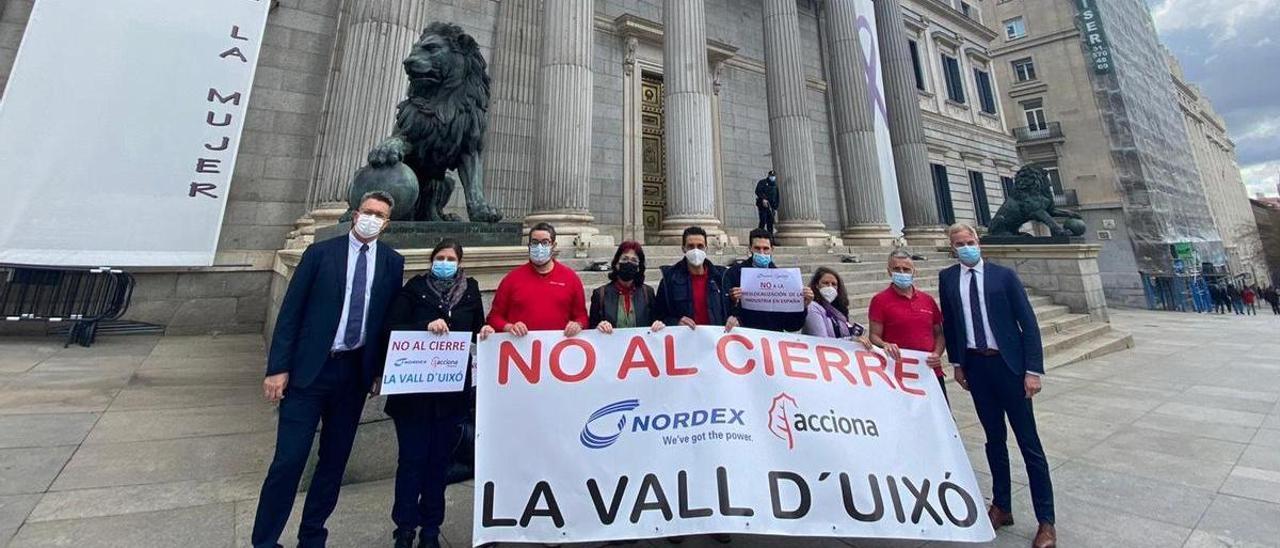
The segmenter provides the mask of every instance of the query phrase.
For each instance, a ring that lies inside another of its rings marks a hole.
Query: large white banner
[[[37,0],[0,105],[0,263],[95,266],[195,266],[212,264],[270,1],[266,0]]]
[[[873,4],[871,0],[856,0],[856,9],[858,17],[856,23],[864,57],[863,66],[868,88],[868,100],[874,114],[874,130],[876,138],[882,189],[885,202],[886,220],[894,232],[901,232],[904,224],[888,122],[887,108],[883,80],[883,74]]]
[[[832,537],[878,537],[983,542],[994,538],[973,472],[940,389],[920,352],[904,351],[903,364],[887,364],[883,356],[850,342],[744,329],[670,327],[656,334],[643,329],[618,330],[610,336],[591,331],[570,339],[553,332],[536,332],[520,339],[501,334],[479,344],[474,543],[503,542],[559,543],[649,538],[717,532]]]

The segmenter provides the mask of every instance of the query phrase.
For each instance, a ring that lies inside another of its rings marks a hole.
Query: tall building
[[[1060,202],[1079,211],[1089,227],[1088,240],[1104,244],[1098,263],[1109,302],[1142,307],[1205,268],[1213,272],[1226,268],[1226,254],[1202,185],[1168,66],[1144,0],[1007,0],[981,3],[987,20],[999,23],[1000,35],[991,48],[996,75],[1005,97],[1003,105],[1007,118],[1020,120],[1013,132],[1021,160],[1047,167]]]

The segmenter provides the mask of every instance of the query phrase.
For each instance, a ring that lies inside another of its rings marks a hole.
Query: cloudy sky
[[[1259,191],[1275,197],[1280,176],[1280,36],[1275,32],[1280,26],[1280,0],[1147,0],[1162,40],[1178,57],[1188,78],[1199,86],[1208,96],[1217,110],[1226,120],[1231,137],[1235,142],[1244,180],[1250,188],[1250,196]]]

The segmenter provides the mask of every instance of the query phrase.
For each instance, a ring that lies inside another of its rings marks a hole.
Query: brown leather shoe
[[[1056,548],[1056,530],[1053,524],[1045,523],[1040,523],[1039,528],[1032,544],[1033,548]]]
[[[1015,524],[1012,514],[1001,509],[993,504],[988,507],[988,514],[993,530],[997,530],[1002,527]]]

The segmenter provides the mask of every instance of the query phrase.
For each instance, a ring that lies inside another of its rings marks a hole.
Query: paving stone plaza
[[[91,348],[62,348],[59,338],[0,338],[0,547],[247,547],[257,493],[273,448],[275,409],[260,398],[264,350],[261,336],[104,336]],[[1275,336],[1280,318],[1268,315],[1244,317],[1112,310],[1113,325],[1135,336],[1135,348],[1051,369],[1036,406],[1039,424],[1053,473],[1063,547],[1280,546],[1280,341]],[[390,546],[391,481],[363,482],[350,476],[330,525],[330,546]],[[994,546],[1025,546],[1035,532],[1022,464],[1011,439],[1016,525],[1001,531]],[[449,547],[470,546],[471,484],[452,486],[443,537]],[[989,487],[980,429],[968,397],[953,397],[955,417],[984,491]],[[735,536],[733,546],[915,546],[919,543],[849,539],[843,541]],[[690,539],[684,546],[712,546],[710,540]],[[296,534],[296,512],[284,539]]]

